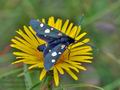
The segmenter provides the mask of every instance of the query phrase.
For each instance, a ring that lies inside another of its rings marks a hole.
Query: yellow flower
[[[59,84],[59,74],[64,74],[64,72],[67,72],[73,79],[78,80],[78,77],[72,72],[75,71],[76,71],[78,74],[80,70],[86,70],[86,69],[83,65],[82,67],[82,63],[91,63],[92,58],[93,60],[92,53],[92,48],[87,43],[91,40],[88,38],[83,38],[87,33],[85,32],[81,33],[81,28],[80,26],[76,26],[69,22],[69,20],[67,20],[63,23],[64,22],[60,19],[54,20],[54,17],[50,17],[48,20],[48,22],[44,19],[40,20],[40,21],[49,25],[53,27],[72,38],[77,42],[75,42],[68,46],[68,50],[67,48],[65,51],[61,56],[58,61],[52,68],[54,79],[55,85],[58,86]],[[38,51],[37,48],[38,46],[43,44],[46,43],[46,42],[36,36],[36,32],[33,30],[31,26],[24,26],[24,29],[22,30],[20,29],[16,32],[20,35],[19,36],[15,36],[14,39],[10,40],[14,43],[11,44],[11,47],[18,49],[20,51],[13,52],[14,56],[15,54],[16,56],[17,61],[13,62],[13,64],[22,62],[30,65],[29,69],[35,68],[37,67],[42,69],[42,70],[40,74],[40,80],[41,80],[45,77],[47,72],[44,67],[44,61],[43,52]]]

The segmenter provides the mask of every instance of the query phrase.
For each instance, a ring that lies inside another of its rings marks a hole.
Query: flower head
[[[86,69],[83,65],[82,67],[82,63],[91,63],[91,59],[93,59],[92,54],[92,48],[87,43],[91,40],[88,38],[83,38],[87,33],[85,32],[81,33],[81,28],[80,26],[76,26],[69,22],[69,20],[67,20],[63,23],[64,22],[60,19],[54,20],[54,17],[50,17],[48,20],[48,22],[44,19],[40,20],[40,21],[53,27],[58,30],[67,35],[75,40],[75,43],[70,44],[64,52],[60,57],[59,59],[51,69],[52,72],[53,70],[54,81],[56,86],[60,85],[59,84],[59,76],[60,74],[64,74],[66,71],[73,79],[78,80],[78,77],[72,72],[75,71],[78,73],[82,70],[86,70]],[[36,48],[41,45],[46,44],[46,42],[38,37],[36,36],[36,32],[33,30],[31,26],[26,26],[22,27],[25,28],[22,30],[20,29],[16,31],[19,35],[20,36],[16,36],[10,41],[14,42],[10,46],[17,49],[20,50],[12,53],[16,56],[17,61],[13,62],[13,64],[18,63],[23,63],[28,64],[30,65],[29,69],[36,68],[41,68],[42,70],[40,74],[40,80],[41,80],[45,77],[47,72],[45,68],[44,67],[44,59],[43,52],[40,51]]]

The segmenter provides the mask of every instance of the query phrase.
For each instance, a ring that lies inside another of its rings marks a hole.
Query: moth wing
[[[42,39],[46,41],[46,42],[50,42],[51,41],[59,38],[63,36],[67,36],[65,34],[54,28],[49,26],[46,24],[40,22],[36,20],[32,19],[30,22],[30,24],[35,31],[37,36]]]
[[[63,44],[59,43],[61,44],[53,45],[48,45],[44,51],[44,66],[47,71],[50,70],[50,69],[58,60],[62,54],[66,49],[67,45],[66,43]]]

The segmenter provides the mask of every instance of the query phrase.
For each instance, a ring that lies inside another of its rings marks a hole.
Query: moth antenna
[[[80,22],[78,22],[78,24],[80,27],[84,18],[84,14],[83,13],[81,17],[80,15]],[[77,37],[77,31],[76,31],[74,39]]]
[[[84,17],[84,15],[83,13],[81,17],[80,15],[80,20],[79,25],[81,25],[83,21]]]

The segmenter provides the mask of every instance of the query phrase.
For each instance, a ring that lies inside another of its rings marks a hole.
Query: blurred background
[[[78,25],[80,24],[81,23],[82,26],[82,31],[88,31],[88,37],[92,38],[91,39],[91,43],[93,47],[94,51],[94,59],[92,64],[85,66],[89,69],[88,70],[83,72],[83,71],[78,75],[80,79],[77,81],[75,81],[70,78],[66,78],[67,74],[65,77],[61,78],[61,84],[59,90],[102,90],[101,87],[105,90],[120,90],[120,36],[120,0],[0,0],[0,90],[30,90],[29,87],[36,85],[36,88],[32,90],[41,90],[38,84],[38,87],[36,83],[40,81],[38,80],[39,74],[39,70],[34,70],[31,74],[27,73],[26,76],[21,76],[21,72],[27,68],[22,68],[22,64],[12,65],[11,64],[15,59],[15,58],[12,54],[12,50],[9,46],[11,42],[11,38],[13,38],[16,33],[15,31],[24,26],[22,25],[28,25],[31,18],[43,18],[41,17],[47,18],[51,16],[55,16],[57,18],[68,19]],[[62,87],[62,84],[69,84],[70,86],[71,87],[67,88]],[[80,17],[84,14],[84,18],[82,22],[82,24],[80,21]],[[30,77],[31,83],[29,81],[26,77]],[[98,88],[94,88],[94,86],[98,86]],[[88,86],[84,85],[88,83]],[[74,84],[75,85],[70,85],[70,84]]]

